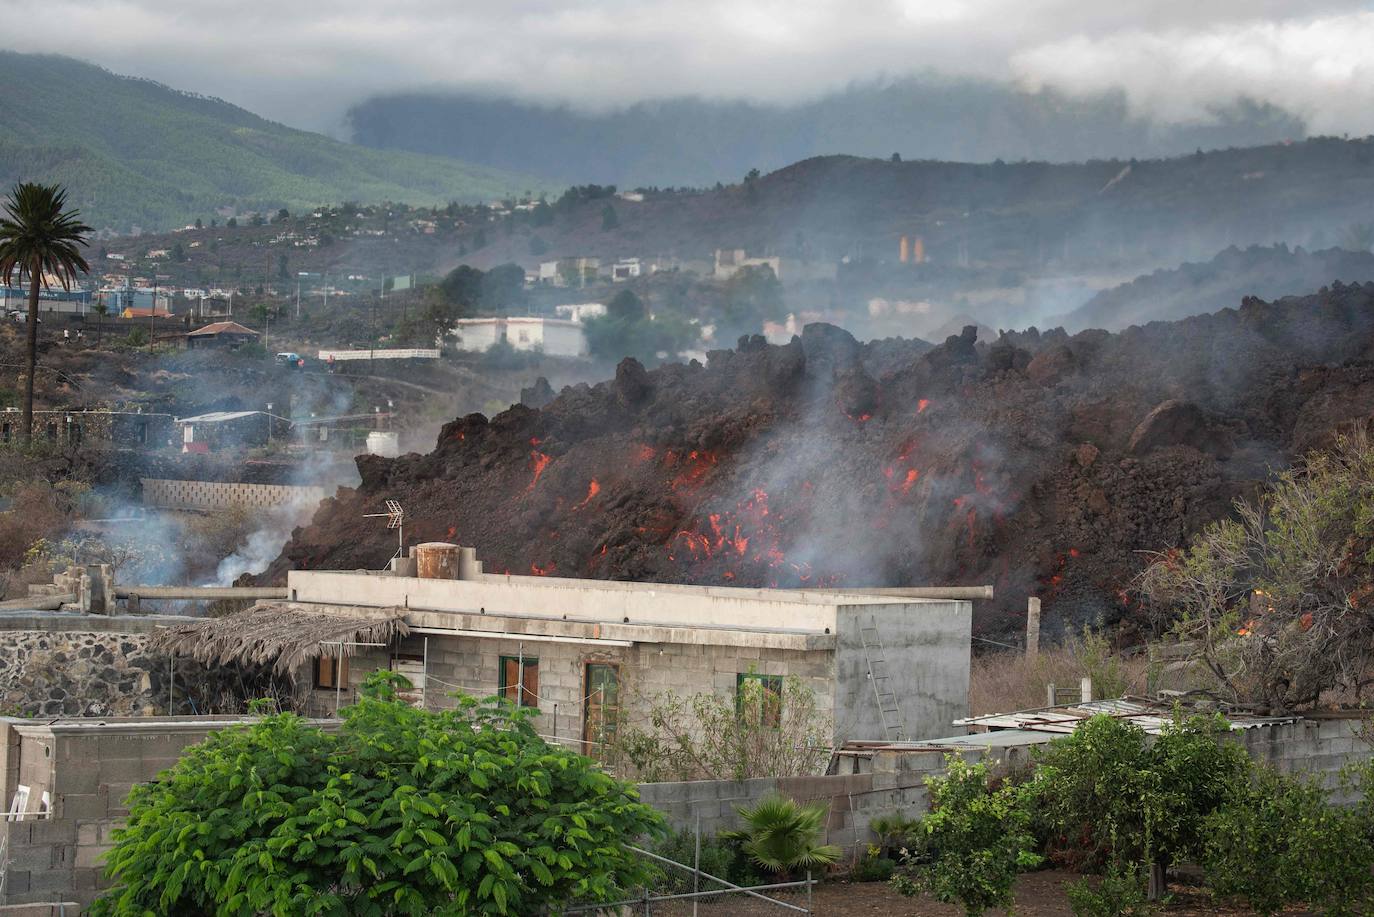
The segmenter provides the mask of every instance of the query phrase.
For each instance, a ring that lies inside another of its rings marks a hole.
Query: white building
[[[472,352],[483,352],[489,350],[503,340],[516,350],[529,351],[537,350],[552,356],[583,356],[589,351],[581,322],[558,318],[530,317],[498,317],[492,318],[460,319],[455,324],[452,334],[457,349]]]
[[[641,276],[642,266],[639,258],[627,258],[616,261],[611,267],[610,277],[613,282],[621,282]]]
[[[598,302],[556,305],[555,310],[556,315],[561,318],[580,323],[590,318],[604,316],[607,312],[606,306]]]

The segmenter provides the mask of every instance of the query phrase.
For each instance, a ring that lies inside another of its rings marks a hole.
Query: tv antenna
[[[387,530],[395,529],[398,533],[398,548],[393,558],[402,556],[404,549],[404,510],[397,501],[389,499],[384,501],[387,511],[384,513],[364,514],[362,518],[387,518]]]

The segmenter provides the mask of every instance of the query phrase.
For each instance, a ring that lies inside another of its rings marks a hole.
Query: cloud
[[[1172,123],[1206,122],[1217,105],[1241,96],[1266,101],[1304,118],[1314,133],[1374,133],[1374,61],[1367,49],[1374,45],[1374,12],[1362,11],[1304,21],[1256,22],[1194,30],[1147,31],[1135,29],[1096,38],[1081,35],[1018,52],[1010,63],[1027,88],[1050,87],[1073,93],[1091,93],[1106,85],[1122,89],[1134,113]]]
[[[315,128],[333,124],[351,101],[397,90],[440,88],[483,92],[597,108],[686,94],[782,102],[810,99],[853,82],[920,71],[1009,80],[1085,93],[1121,88],[1138,109],[1163,119],[1196,119],[1241,93],[1293,107],[1327,129],[1365,130],[1374,84],[1363,58],[1374,30],[1374,15],[1352,0],[1143,0],[1107,4],[1077,0],[465,0],[293,0],[181,0],[0,0],[0,21],[25,24],[0,37],[20,51],[30,35],[61,35],[61,51],[130,74],[221,97],[281,121]]]

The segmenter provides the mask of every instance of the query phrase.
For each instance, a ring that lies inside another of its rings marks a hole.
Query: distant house
[[[600,271],[600,257],[566,257],[540,263],[538,277],[539,283],[561,287],[574,286],[580,287],[596,280]]]
[[[618,260],[611,266],[610,279],[614,282],[621,282],[642,276],[642,266],[639,258],[628,258]]]
[[[35,410],[34,415],[34,435],[37,440],[76,447],[84,442],[110,443],[119,446],[158,448],[167,446],[171,439],[173,420],[171,414],[102,410]],[[18,409],[10,408],[0,413],[0,445],[17,441],[20,419]]]
[[[590,318],[607,315],[607,308],[603,303],[595,302],[588,303],[564,304],[555,306],[556,317],[580,323]]]
[[[181,432],[182,451],[201,453],[266,445],[273,435],[285,435],[289,430],[289,423],[263,411],[219,411],[178,419],[174,422]]]
[[[589,351],[581,322],[564,319],[536,317],[499,317],[495,318],[461,319],[456,322],[453,333],[457,349],[472,352],[485,352],[503,341],[518,351],[538,351],[555,356],[582,356]]]
[[[243,344],[257,342],[260,333],[232,321],[223,321],[210,324],[187,334],[187,348],[198,349],[217,347],[236,348]]]
[[[781,260],[777,257],[747,257],[745,249],[719,249],[715,251],[714,277],[718,280],[727,280],[745,267],[766,266],[770,267],[776,277],[781,280]]]

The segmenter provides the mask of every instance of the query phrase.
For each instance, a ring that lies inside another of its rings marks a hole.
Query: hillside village
[[[9,104],[0,141],[0,692],[0,916],[715,914],[1219,917],[1374,914],[1374,249],[1374,153],[1357,66],[1374,12],[1178,11],[908,9],[882,23],[824,3],[791,12],[608,6],[435,10],[254,9],[247,0],[176,15],[145,7],[61,12],[81,49],[140,31],[119,53],[136,77],[66,57],[0,49]],[[872,146],[887,138],[993,152],[955,162]],[[1012,78],[951,71],[945,53],[1005,63]],[[894,50],[933,69],[865,83]],[[240,106],[254,97],[285,124]]]

